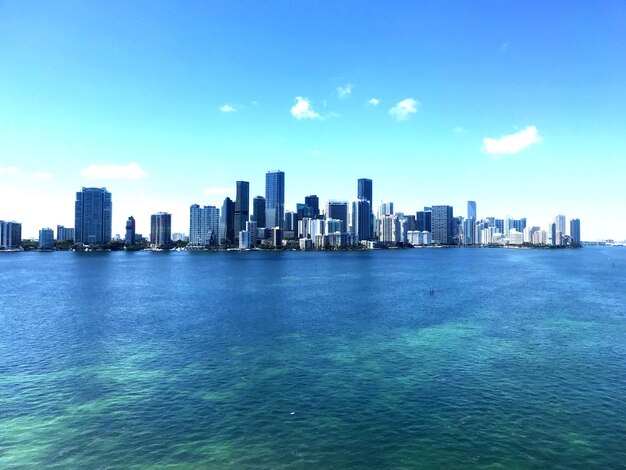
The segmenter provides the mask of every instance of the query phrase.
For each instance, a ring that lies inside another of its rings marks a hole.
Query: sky
[[[430,205],[453,204],[455,215],[467,216],[467,200],[476,200],[478,217],[526,217],[529,224],[546,228],[558,213],[581,220],[582,239],[626,239],[626,139],[626,1],[531,1],[265,2],[78,1],[46,2],[0,0],[0,220],[15,220],[23,223],[23,237],[36,236],[40,227],[73,226],[75,193],[83,187],[107,187],[113,197],[113,233],[123,234],[126,219],[133,214],[139,233],[149,234],[150,213],[172,212],[172,231],[188,233],[190,204],[221,206],[226,195],[235,198],[235,180],[249,181],[251,197],[264,194],[265,172],[278,169],[285,171],[287,211],[310,194],[318,194],[322,206],[328,199],[355,200],[358,178],[372,178],[374,204],[393,201],[396,211],[411,213]]]

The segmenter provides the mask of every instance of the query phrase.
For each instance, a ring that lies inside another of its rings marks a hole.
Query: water
[[[357,468],[554,469],[626,468],[626,249],[587,248],[579,250],[415,249],[349,253],[29,253],[0,255],[0,468],[119,469],[168,468]]]

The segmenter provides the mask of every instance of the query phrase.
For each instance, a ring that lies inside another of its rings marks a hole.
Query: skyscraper
[[[67,228],[61,225],[57,225],[57,240],[60,241],[74,240],[75,238],[75,233],[74,228]]]
[[[473,219],[475,222],[477,219],[476,201],[468,201],[467,204],[467,218],[470,219],[474,218]]]
[[[265,190],[266,208],[266,224],[268,228],[278,227],[283,228],[284,220],[285,183],[285,174],[281,171],[266,172],[266,186]]]
[[[364,199],[368,200],[371,206],[373,203],[373,184],[371,179],[362,178],[358,180],[358,190],[357,199]]]
[[[256,222],[258,228],[266,228],[266,217],[265,206],[266,202],[264,196],[256,196],[253,200],[253,214],[251,220]]]
[[[130,216],[126,222],[125,245],[128,246],[136,244],[136,226],[134,217]]]
[[[189,243],[192,246],[205,247],[218,245],[219,240],[219,230],[220,224],[219,209],[214,206],[207,206],[201,207],[197,204],[190,205],[190,220]]]
[[[171,214],[163,212],[158,212],[158,213],[151,215],[151,228],[150,241],[151,245],[158,247],[171,245]]]
[[[226,197],[221,209],[219,227],[219,232],[220,244],[230,245],[234,244],[234,227],[235,207],[235,203],[228,197]]]
[[[311,208],[313,218],[317,218],[320,214],[319,205],[319,199],[317,195],[310,195],[305,197],[305,204]]]
[[[340,232],[344,233],[348,231],[348,203],[344,201],[334,201],[332,200],[327,203],[327,212],[326,216],[330,219],[336,219],[341,221],[341,227]]]
[[[111,242],[112,224],[112,202],[111,193],[104,188],[87,188],[83,187],[81,191],[76,193],[75,212],[75,242],[85,244],[101,244]]]
[[[560,214],[555,217],[556,230],[558,234],[558,232],[560,232],[562,236],[566,235],[566,218],[564,215]]]
[[[245,231],[246,223],[249,219],[249,182],[245,181],[236,181],[236,188],[235,212],[234,223],[234,233],[236,241],[237,242],[240,231]]]
[[[432,206],[432,239],[433,243],[444,244],[453,244],[454,240],[453,230],[454,230],[453,210],[452,206],[444,205]]]
[[[6,250],[19,249],[21,242],[21,233],[22,229],[21,224],[14,221],[0,221],[0,247]]]
[[[570,222],[570,234],[572,241],[572,245],[575,246],[580,246],[581,244],[580,223],[580,219],[571,219]]]
[[[416,223],[418,231],[423,231],[432,232],[432,213],[431,208],[427,208],[430,210],[426,210],[416,212]]]
[[[355,232],[359,241],[364,240],[368,240],[372,238],[371,221],[371,208],[370,201],[364,198],[356,200],[354,207],[355,207],[354,221],[355,227]]]

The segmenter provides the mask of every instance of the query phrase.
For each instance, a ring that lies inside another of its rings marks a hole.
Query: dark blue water
[[[29,253],[0,255],[0,468],[133,468],[411,468],[554,469],[626,468],[626,250],[618,248],[587,248],[578,250],[441,249],[327,253]]]

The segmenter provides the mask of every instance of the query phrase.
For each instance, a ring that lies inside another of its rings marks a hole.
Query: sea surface
[[[283,469],[364,468],[387,469],[626,469],[626,248],[585,248],[576,250],[426,249],[323,253],[299,252],[194,253],[190,252],[34,253],[0,254],[0,469]]]

